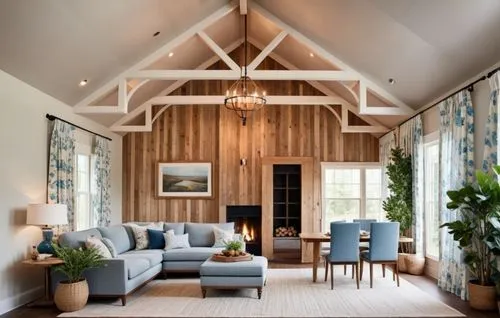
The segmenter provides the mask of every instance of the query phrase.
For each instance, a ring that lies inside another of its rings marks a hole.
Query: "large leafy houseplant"
[[[75,283],[84,279],[83,272],[88,269],[101,267],[103,264],[103,259],[96,248],[87,248],[83,249],[81,248],[77,249],[65,246],[58,246],[57,244],[53,244],[56,256],[64,261],[64,263],[56,267],[55,270],[63,273],[68,279],[68,283]]]
[[[448,233],[453,234],[453,239],[459,243],[459,248],[464,251],[464,261],[472,274],[477,280],[479,284],[484,286],[493,283],[496,277],[494,276],[498,271],[496,259],[496,255],[500,255],[500,185],[497,180],[492,174],[488,174],[478,170],[476,173],[476,183],[466,185],[461,189],[454,191],[448,191],[447,194],[450,200],[447,204],[447,209],[456,210],[460,213],[460,219],[440,225],[448,228]],[[500,171],[500,166],[496,166],[493,170],[498,177]]]
[[[383,208],[386,213],[387,220],[400,223],[400,234],[407,234],[412,225],[412,209],[413,205],[412,198],[412,164],[410,155],[405,155],[402,148],[397,147],[391,150],[391,161],[387,168],[387,172],[386,173],[389,179],[388,186],[390,194],[388,198],[383,203]]]

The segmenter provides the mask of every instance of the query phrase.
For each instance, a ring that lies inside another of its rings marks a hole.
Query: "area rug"
[[[369,281],[364,278],[358,291],[350,275],[344,276],[340,267],[335,274],[335,290],[330,290],[330,282],[323,282],[322,269],[319,273],[318,283],[311,282],[312,270],[304,268],[296,269],[269,269],[267,284],[264,288],[261,300],[257,299],[257,289],[247,289],[235,291],[223,290],[208,290],[206,299],[202,298],[199,279],[193,278],[154,280],[127,298],[127,306],[121,306],[120,300],[102,301],[90,301],[84,309],[76,312],[62,314],[58,317],[446,317],[463,317],[463,314],[435,299],[407,281],[401,279],[399,289],[393,281],[391,271],[384,279],[379,271],[375,273],[373,290],[369,286]],[[367,270],[365,276],[369,277]]]

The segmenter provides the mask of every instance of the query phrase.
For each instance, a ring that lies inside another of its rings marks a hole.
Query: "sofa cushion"
[[[131,279],[143,273],[149,269],[151,268],[151,267],[148,260],[144,258],[130,258],[125,260],[125,264],[127,269],[128,277],[128,279]]]
[[[165,248],[165,241],[164,232],[162,231],[157,230],[147,229],[147,231],[149,239],[149,244],[148,248],[151,249],[161,249]]]
[[[185,223],[185,232],[189,234],[189,242],[192,247],[210,247],[214,245],[215,239],[213,231],[213,227],[216,226],[221,229],[227,231],[234,230],[234,222],[227,223]]]
[[[73,248],[77,248],[84,247],[86,241],[88,237],[94,236],[97,238],[101,239],[102,237],[101,233],[97,229],[93,228],[94,229],[82,230],[84,231],[68,232],[64,233],[59,236],[58,241],[59,245],[63,246],[67,246]]]
[[[162,262],[163,254],[163,250],[132,250],[125,253],[118,255],[117,259],[118,258],[125,259],[125,260],[132,259],[144,259],[148,261],[150,267],[152,267]]]
[[[132,248],[129,237],[123,225],[114,225],[109,227],[99,227],[98,229],[102,235],[102,237],[108,238],[112,242],[115,247],[118,254],[124,253]]]
[[[192,248],[180,249],[174,249],[165,251],[163,255],[163,261],[205,261],[214,254],[219,253],[224,249],[222,248],[200,247],[190,247]]]
[[[181,235],[185,233],[185,223],[164,223],[164,231],[166,232],[169,230],[174,230],[174,234],[177,235]]]

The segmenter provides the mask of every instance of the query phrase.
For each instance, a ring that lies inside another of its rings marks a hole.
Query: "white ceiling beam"
[[[211,50],[219,56],[222,61],[223,61],[229,66],[231,70],[240,72],[241,74],[241,69],[239,65],[218,45],[213,40],[213,39],[208,36],[204,31],[199,31],[198,34],[204,42],[208,45]]]
[[[226,96],[222,95],[170,95],[168,96],[159,96],[152,98],[149,102],[153,105],[171,104],[176,105],[223,105]],[[332,96],[294,96],[285,95],[281,96],[266,96],[266,105],[320,105],[325,104],[340,105],[340,99]]]
[[[145,109],[141,110],[136,109],[132,112],[126,115],[132,115],[128,116],[128,120],[124,121],[121,125],[114,125],[109,129],[115,132],[147,132],[152,130],[152,106],[150,103]],[[129,122],[143,113],[145,117],[145,125],[126,125],[127,122]]]
[[[114,106],[88,106],[79,108],[74,110],[75,113],[84,114],[124,114],[124,111],[117,106],[116,105]]]
[[[258,65],[280,44],[287,35],[288,34],[286,31],[282,31],[264,48],[261,51],[257,57],[248,65],[247,70],[251,71],[255,70]]]
[[[357,75],[344,71],[336,71],[314,70],[255,70],[251,71],[248,71],[248,75],[251,79],[256,80],[307,80],[330,81],[351,80],[355,80],[358,78]]]
[[[166,55],[174,49],[194,36],[200,31],[204,30],[211,25],[233,11],[238,5],[232,2],[225,5],[201,21],[197,23],[174,39],[170,41],[154,52],[117,76],[113,79],[90,94],[75,105],[75,107],[84,107],[90,105],[93,101],[97,100],[113,89],[118,83],[120,79],[127,78],[128,73],[144,69],[162,57]]]
[[[124,78],[119,80],[118,91],[118,107],[123,113],[127,113],[128,109],[128,105],[127,86],[127,80]]]
[[[409,114],[415,112],[410,107],[389,93],[345,63],[331,54],[326,50],[290,26],[279,19],[271,13],[256,3],[252,3],[252,9],[259,14],[276,25],[280,29],[288,32],[288,34],[311,49],[313,51],[317,53],[317,55],[336,66],[346,71],[352,72],[354,74],[358,75],[358,78],[364,80],[369,89],[383,99],[394,105],[403,109]]]
[[[138,71],[132,72],[128,75],[128,78],[133,78],[137,79],[142,78],[146,78],[152,80],[176,80],[180,79],[193,80],[232,80],[240,78],[240,72],[231,70],[142,70]]]
[[[239,1],[240,15],[246,15],[248,11],[248,5],[247,0],[241,0]]]
[[[348,117],[349,111],[346,107],[342,107],[342,111],[341,128],[342,133],[384,133],[390,130],[389,128],[379,125],[372,126],[370,125],[356,125],[350,126],[349,124]]]

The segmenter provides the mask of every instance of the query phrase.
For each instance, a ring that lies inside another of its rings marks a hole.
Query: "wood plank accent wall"
[[[123,221],[157,221],[166,220],[172,222],[213,222],[226,221],[226,205],[262,205],[262,161],[267,157],[307,157],[312,159],[312,185],[309,190],[313,206],[312,211],[302,211],[312,214],[310,230],[320,231],[321,207],[320,161],[378,161],[378,139],[369,134],[342,134],[340,124],[331,112],[321,106],[301,106],[279,105],[268,106],[250,115],[246,126],[242,126],[238,117],[221,105],[170,106],[153,124],[153,131],[148,133],[128,133],[123,140]],[[215,194],[214,199],[160,199],[155,196],[156,166],[159,161],[212,161],[214,179],[213,190]],[[271,95],[322,95],[306,82],[293,81],[268,81],[259,83]],[[232,83],[225,81],[190,81],[173,94],[223,94]],[[283,69],[281,65],[267,57],[258,69]],[[310,260],[310,251],[303,252],[303,260]],[[212,69],[224,69],[223,64],[217,63]],[[242,158],[248,160],[245,166],[239,165]],[[351,124],[363,124],[362,120],[356,119]],[[251,56],[259,53],[253,50]]]

